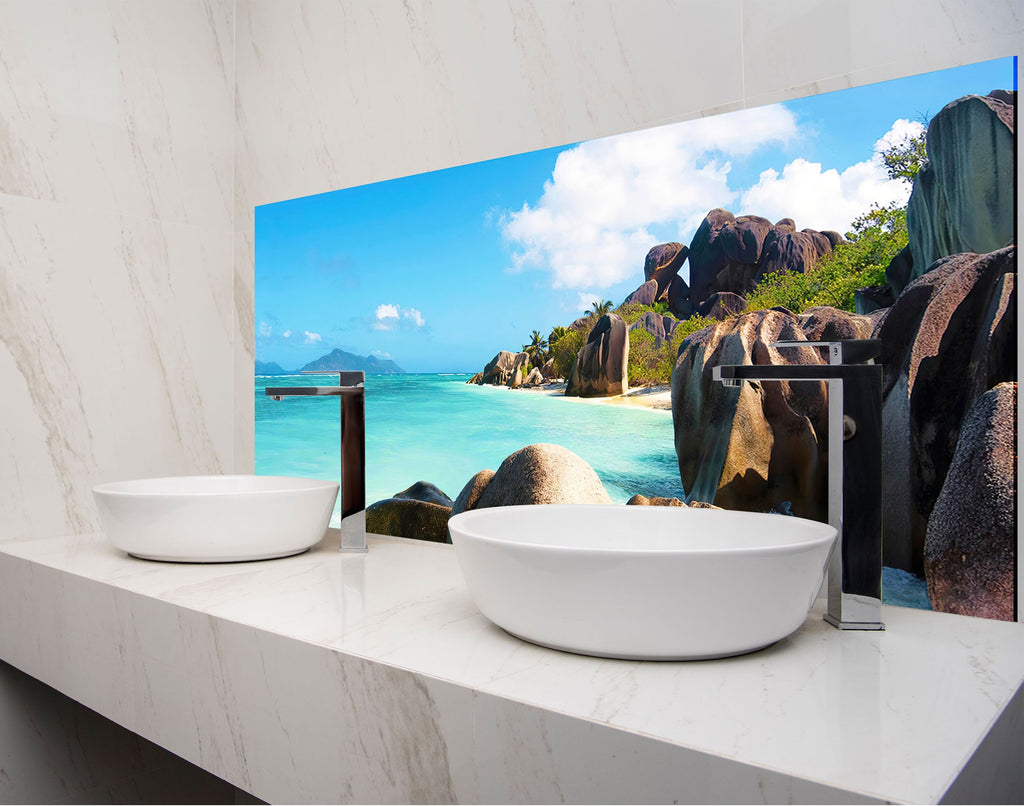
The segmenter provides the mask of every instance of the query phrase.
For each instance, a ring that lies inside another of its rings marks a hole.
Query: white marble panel
[[[925,0],[892,3],[885,0],[796,0],[783,5],[755,0],[743,5],[744,90],[747,106],[760,105],[1018,54],[1024,37],[1024,10],[1016,0],[977,0],[939,4]]]
[[[291,4],[245,0],[238,3],[238,91],[236,200],[245,207],[602,136],[697,115],[703,110],[741,101],[740,1],[715,4],[652,2],[620,4],[430,2],[353,4],[308,0]]]
[[[0,436],[14,461],[0,465],[0,540],[93,531],[98,527],[90,486],[104,480],[180,473],[221,472],[232,464],[232,337],[234,309],[230,276],[232,241],[231,232],[157,221],[16,196],[0,196],[0,348],[8,421],[20,425]]]
[[[240,209],[237,219],[234,246],[232,284],[234,309],[233,326],[233,442],[233,463],[230,472],[246,474],[253,473],[255,464],[255,430],[254,377],[255,343],[254,309],[255,303],[254,254],[254,207]]]
[[[232,212],[233,83],[233,4],[227,0],[190,0],[172,3],[135,3],[112,0],[64,0],[58,3],[6,2],[0,5],[0,117],[4,122],[4,146],[0,163],[0,192],[165,220],[230,228]]]
[[[612,730],[603,725],[489,696],[478,696],[474,708],[474,758],[478,790],[470,796],[474,803],[582,803],[605,804],[642,803],[867,803],[884,802],[865,793],[845,791],[811,780],[795,780],[777,771],[736,762],[736,758],[724,758],[696,750],[673,747],[637,734]]]
[[[998,780],[985,772],[989,763],[1002,765],[1021,745],[1020,690],[1024,674],[1024,639],[1017,624],[888,607],[885,633],[840,632],[826,626],[816,609],[798,633],[766,650],[735,658],[695,663],[643,663],[583,657],[541,648],[510,637],[486,621],[469,601],[451,546],[373,536],[368,554],[355,558],[338,553],[331,537],[308,553],[271,562],[205,565],[155,563],[128,558],[99,535],[0,543],[0,655],[117,715],[125,705],[74,680],[89,666],[105,678],[128,669],[133,730],[265,799],[376,802],[437,799],[449,801],[572,800],[709,800],[793,799],[817,802],[855,797],[929,803],[942,798],[1005,708],[1008,715],[955,791],[982,799],[1020,788],[1020,778]],[[60,640],[41,643],[35,636],[53,634]],[[117,590],[113,600],[93,587]],[[77,623],[83,639],[70,636]]]
[[[273,802],[456,802],[456,795],[449,777],[446,740],[438,723],[440,711],[448,715],[465,748],[471,744],[471,693],[447,684],[423,680],[412,673],[372,663],[357,656],[339,655],[315,644],[298,644],[266,632],[153,601],[134,611],[137,641],[130,650],[136,681],[135,730],[260,797]],[[152,636],[143,633],[151,623],[163,623]]]

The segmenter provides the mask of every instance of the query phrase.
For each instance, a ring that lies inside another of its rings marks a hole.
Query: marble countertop
[[[127,727],[269,801],[590,801],[928,801],[1019,787],[1024,721],[1024,626],[885,606],[885,632],[841,632],[826,625],[815,610],[797,633],[765,650],[732,659],[666,663],[595,659],[541,648],[511,637],[485,619],[472,604],[451,546],[372,536],[366,555],[338,554],[336,532],[310,552],[274,561],[213,565],[168,564],[136,560],[113,548],[101,534],[0,543],[0,657]],[[1007,752],[1018,770],[1007,775],[1001,766]]]

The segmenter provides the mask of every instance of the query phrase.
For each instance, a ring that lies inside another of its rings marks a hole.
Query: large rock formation
[[[685,245],[674,242],[657,245],[650,249],[645,259],[644,274],[647,281],[653,280],[657,283],[658,291],[657,298],[661,298],[667,291],[672,279],[677,276],[679,271],[687,257],[689,250]]]
[[[971,95],[955,100],[942,109],[930,122],[926,136],[929,161],[917,175],[907,211],[912,263],[908,268],[905,260],[887,270],[887,280],[898,294],[910,280],[923,274],[940,258],[963,252],[985,253],[1003,248],[1013,242],[1015,227],[1014,190],[1015,167],[1014,150],[1014,105],[1003,100],[1008,94],[998,92],[986,97]]]
[[[516,355],[511,368],[507,384],[511,388],[516,388],[520,386],[526,378],[532,366],[532,360],[530,355],[525,352],[521,352]]]
[[[690,245],[690,302],[698,307],[715,292],[729,292],[743,296],[749,292],[765,274],[783,271],[804,272],[843,238],[836,232],[822,233],[807,229],[797,232],[792,219],[782,219],[774,225],[763,217],[752,215],[736,217],[727,210],[716,208],[708,213],[698,229]]]
[[[953,458],[964,418],[979,397],[999,383],[1016,379],[1016,353],[1015,246],[984,255],[962,254],[944,258],[906,288],[875,329],[874,336],[882,341],[881,363],[886,367],[883,394],[883,507],[885,564],[921,575],[924,569],[924,544],[930,516]]]
[[[371,533],[418,539],[434,542],[450,542],[447,524],[453,503],[449,497],[433,484],[421,481],[389,498],[375,502],[366,508],[366,530]]]
[[[742,312],[746,306],[746,298],[731,292],[723,291],[713,293],[698,306],[696,313],[706,318],[722,321]]]
[[[570,372],[565,392],[566,396],[594,397],[618,395],[628,390],[628,364],[629,344],[628,327],[618,315],[611,313],[604,315],[593,328],[586,343],[579,352]]]
[[[689,504],[681,499],[656,496],[651,498],[639,493],[631,497],[626,503],[626,505],[633,506],[658,506],[699,508],[708,509],[722,509],[713,505],[697,501]]]
[[[569,450],[559,445],[541,443],[524,447],[507,457],[489,480],[483,474],[477,474],[470,483],[473,487],[466,495],[465,509],[518,505],[547,504],[608,504],[611,500],[597,475],[587,462]],[[475,506],[470,505],[476,491],[485,481],[486,483],[476,500]],[[464,497],[460,494],[460,507]]]
[[[516,362],[518,354],[502,350],[489,362],[485,366],[479,383],[491,385],[507,385],[512,375],[512,369]]]
[[[463,488],[453,503],[451,512],[453,516],[476,507],[483,492],[495,474],[493,470],[485,469],[476,473]]]
[[[1016,501],[1016,383],[1003,383],[980,396],[961,425],[960,437],[942,488],[929,519],[925,547],[925,568],[929,597],[934,610],[1013,621],[1017,537],[1015,511]]]
[[[689,501],[712,502],[727,509],[766,511],[779,508],[788,500],[793,514],[819,520],[827,520],[827,394],[824,382],[747,382],[733,388],[712,380],[712,366],[724,364],[820,364],[827,360],[816,347],[776,350],[769,345],[778,340],[817,340],[822,333],[845,332],[862,339],[870,335],[871,319],[839,311],[829,315],[817,308],[803,317],[777,310],[752,312],[705,328],[683,340],[672,378],[672,404],[676,451],[683,488]]]
[[[660,347],[665,340],[671,339],[672,335],[679,322],[675,317],[659,314],[652,311],[647,311],[635,322],[628,327],[630,331],[641,329],[645,330],[653,335],[656,341],[656,346]]]
[[[685,318],[691,315],[693,308],[689,301],[689,287],[678,273],[685,261],[689,251],[688,247],[679,243],[673,242],[653,246],[645,257],[644,276],[646,281],[625,299],[624,304],[637,303],[649,306],[660,300],[666,301],[671,312],[678,318]]]

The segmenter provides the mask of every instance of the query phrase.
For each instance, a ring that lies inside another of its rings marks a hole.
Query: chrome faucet
[[[826,347],[830,362],[826,365],[726,365],[713,367],[713,379],[731,387],[739,386],[745,381],[828,381],[828,521],[838,532],[838,544],[831,556],[828,569],[826,621],[840,629],[881,630],[885,628],[881,620],[882,538],[881,507],[881,413],[882,366],[873,362],[882,349],[879,339],[828,341],[779,341],[771,344],[772,348]]]
[[[340,401],[340,448],[341,470],[340,486],[341,506],[341,552],[366,552],[365,507],[365,373],[361,371],[304,371],[304,374],[336,374],[340,377],[336,386],[265,387],[265,394],[277,402],[288,396],[338,396]]]

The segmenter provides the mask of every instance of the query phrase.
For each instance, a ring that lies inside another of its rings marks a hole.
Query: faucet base
[[[353,514],[342,518],[340,529],[341,537],[339,551],[346,553],[363,553],[367,552],[365,520],[365,510],[361,510]]]
[[[842,621],[828,614],[824,614],[823,619],[832,626],[841,630],[883,631],[886,629],[885,624],[881,622],[858,622]]]

